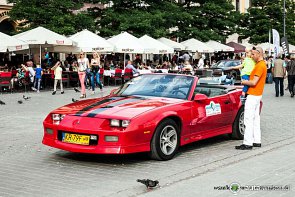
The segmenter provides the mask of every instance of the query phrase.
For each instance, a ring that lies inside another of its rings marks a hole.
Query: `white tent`
[[[110,42],[114,47],[114,52],[117,53],[137,53],[141,54],[144,53],[144,47],[139,39],[132,35],[126,32],[121,33],[121,34],[114,36],[106,41]]]
[[[142,42],[142,43],[144,47],[145,48],[144,53],[149,54],[163,54],[174,53],[174,49],[168,46],[153,38],[149,36],[145,35],[138,39]]]
[[[226,52],[233,52],[235,49],[231,47],[220,43],[216,41],[210,40],[207,42],[206,43],[207,45],[215,50],[215,52],[221,52],[219,51],[223,52],[221,51]]]
[[[29,48],[29,45],[26,43],[13,37],[0,32],[0,41],[1,39],[0,46],[0,52],[15,51],[24,50]]]
[[[15,35],[14,37],[24,41],[29,44],[32,45],[46,45],[44,44],[53,45],[75,45],[77,44],[70,39],[66,37],[61,35],[42,27],[37,27],[37,28]]]
[[[289,45],[289,53],[291,54],[295,54],[295,46],[290,44]]]
[[[256,45],[260,47],[264,50],[262,51],[269,51],[269,48],[272,53],[274,50],[274,46],[275,48],[274,44],[270,43],[263,43]],[[283,51],[282,48],[281,46],[279,52],[282,52]]]
[[[69,37],[69,38],[77,43],[77,46],[58,46],[54,47],[53,51],[64,52],[69,52],[78,53],[82,51],[85,52],[91,52],[95,51],[100,52],[112,52],[114,48],[112,44],[111,44],[103,38],[94,33],[89,31],[85,29],[86,30],[84,30],[73,35]]]
[[[34,48],[38,47],[40,50],[40,65],[41,63],[41,47],[60,46],[71,46],[76,45],[76,43],[70,39],[66,37],[61,35],[42,27],[39,27],[32,29],[22,33],[15,35],[14,37],[23,41],[29,44],[30,48]]]
[[[174,50],[178,51],[185,50],[185,46],[180,43],[176,42],[166,38],[162,37],[158,39],[157,40],[168,46],[172,48],[174,48]]]
[[[186,47],[185,51],[186,50],[191,51],[193,52],[206,53],[214,53],[214,49],[210,47],[204,43],[198,40],[191,38],[193,39],[190,39],[182,42],[180,43]]]

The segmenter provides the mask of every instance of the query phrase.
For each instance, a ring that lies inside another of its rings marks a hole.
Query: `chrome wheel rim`
[[[170,155],[175,151],[177,144],[177,132],[175,128],[173,126],[169,125],[165,127],[164,127],[162,131],[161,130],[160,141],[160,146],[162,153],[166,155]]]
[[[244,112],[242,112],[239,119],[239,130],[242,136],[243,134],[244,136],[245,131],[244,118]]]

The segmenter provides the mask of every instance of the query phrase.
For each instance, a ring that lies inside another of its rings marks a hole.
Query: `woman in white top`
[[[58,81],[60,84],[61,94],[65,93],[64,92],[63,90],[62,77],[62,68],[59,66],[61,66],[61,62],[59,61],[57,61],[55,65],[50,69],[53,70],[54,70],[54,90],[52,94],[53,95],[57,94],[56,93],[56,88]]]
[[[95,79],[96,77],[96,82],[98,85],[101,91],[102,91],[102,83],[100,81],[100,58],[97,52],[93,52],[93,58],[91,60],[91,82],[92,90],[92,94],[94,94],[95,88]]]
[[[78,73],[81,86],[81,94],[80,98],[86,98],[85,82],[86,70],[89,66],[89,62],[88,58],[85,57],[85,53],[83,52],[81,52],[78,60]]]

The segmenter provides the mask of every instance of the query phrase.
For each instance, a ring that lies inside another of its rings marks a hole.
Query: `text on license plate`
[[[89,145],[90,137],[91,136],[76,134],[66,133],[62,133],[62,141],[64,142],[76,144],[85,145]]]

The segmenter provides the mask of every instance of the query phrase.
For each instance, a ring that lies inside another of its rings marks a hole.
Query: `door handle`
[[[231,101],[227,100],[223,102],[226,104],[230,104],[230,102]]]

